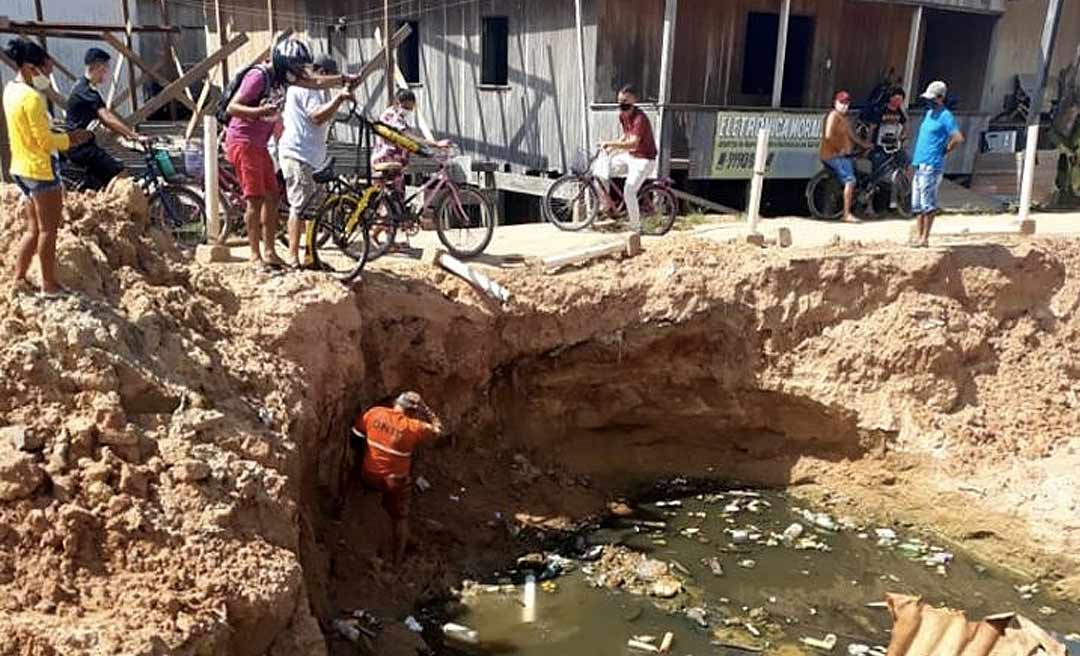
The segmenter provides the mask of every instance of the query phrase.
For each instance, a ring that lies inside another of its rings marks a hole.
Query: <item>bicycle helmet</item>
[[[289,83],[308,77],[308,69],[313,63],[313,58],[310,49],[303,41],[293,38],[286,38],[279,41],[274,47],[271,59],[274,79],[278,84]]]

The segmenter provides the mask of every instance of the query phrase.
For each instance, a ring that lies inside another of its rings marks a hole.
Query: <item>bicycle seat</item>
[[[324,167],[314,172],[313,177],[314,181],[318,184],[325,184],[335,179],[336,177],[335,170],[336,158],[331,158]]]

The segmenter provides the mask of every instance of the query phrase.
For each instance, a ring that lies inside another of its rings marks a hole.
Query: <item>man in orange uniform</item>
[[[398,395],[393,408],[374,407],[357,419],[352,431],[357,438],[366,439],[362,469],[362,479],[366,487],[382,492],[382,505],[391,518],[394,564],[399,565],[403,559],[408,539],[408,519],[412,487],[411,470],[413,450],[420,444],[440,437],[443,433],[442,421],[431,411],[418,393],[411,391]]]

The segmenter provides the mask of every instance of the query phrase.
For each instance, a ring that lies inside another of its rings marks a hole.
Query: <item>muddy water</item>
[[[475,630],[479,642],[464,649],[467,653],[536,656],[599,656],[650,653],[627,647],[635,636],[658,644],[667,631],[675,635],[671,654],[745,654],[766,648],[845,656],[888,645],[890,623],[888,610],[867,605],[882,600],[886,592],[918,594],[935,604],[967,609],[970,618],[1008,610],[1023,613],[1062,637],[1080,631],[1080,608],[1052,600],[1049,595],[964,554],[941,547],[917,527],[882,530],[811,510],[778,493],[731,492],[642,505],[633,516],[587,536],[590,545],[623,545],[668,565],[669,573],[683,581],[683,591],[669,599],[633,594],[624,586],[608,589],[614,577],[602,561],[576,560],[563,575],[538,585],[533,608],[523,606],[525,595],[519,570],[472,587],[455,622]],[[836,645],[828,652],[802,643],[803,638],[825,639],[829,633],[837,636]],[[1072,654],[1080,654],[1080,644],[1067,640]]]

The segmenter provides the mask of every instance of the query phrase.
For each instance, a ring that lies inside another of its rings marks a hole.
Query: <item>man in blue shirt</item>
[[[921,98],[930,101],[931,106],[925,115],[920,126],[912,162],[915,169],[912,194],[912,210],[918,217],[918,237],[912,245],[922,247],[928,246],[929,237],[935,214],[938,210],[938,193],[943,176],[945,156],[965,140],[953,115],[945,106],[948,85],[941,81],[935,81],[929,84]]]

